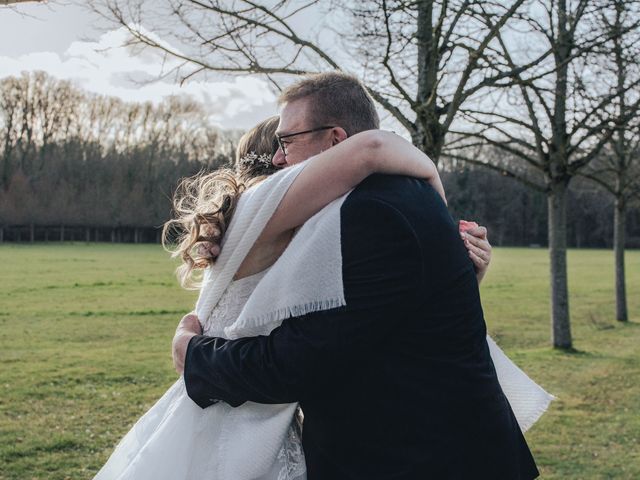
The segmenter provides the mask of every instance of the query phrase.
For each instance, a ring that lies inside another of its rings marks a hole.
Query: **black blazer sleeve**
[[[228,340],[198,335],[190,341],[186,356],[184,377],[189,396],[203,409],[220,399],[235,407],[248,400],[260,403],[287,403],[304,400],[318,391],[335,387],[342,381],[348,381],[349,375],[379,349],[392,332],[403,327],[396,322],[406,317],[399,309],[408,312],[417,307],[424,276],[422,254],[416,234],[403,214],[390,203],[366,193],[359,195],[356,189],[346,200],[341,209],[341,233],[343,272],[346,306],[286,320],[268,336]]]

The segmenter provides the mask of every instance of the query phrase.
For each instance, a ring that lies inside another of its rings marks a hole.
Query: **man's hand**
[[[464,242],[465,246],[469,252],[469,255],[475,266],[478,282],[479,284],[484,277],[488,269],[491,260],[492,248],[487,238],[487,229],[481,225],[476,227],[470,228],[463,232],[461,232],[461,237]]]
[[[195,313],[191,312],[183,317],[179,323],[176,330],[172,345],[172,353],[174,366],[178,374],[183,374],[184,370],[186,353],[189,342],[192,337],[202,333],[202,329],[199,321]]]
[[[219,245],[215,243],[209,242],[200,242],[196,248],[196,254],[201,257],[210,259],[215,260],[219,255],[221,250]]]

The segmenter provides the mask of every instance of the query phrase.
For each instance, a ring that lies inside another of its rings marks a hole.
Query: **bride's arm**
[[[272,217],[261,234],[259,241],[270,241],[285,232],[301,225],[330,202],[351,190],[372,173],[404,175],[426,179],[442,197],[446,204],[445,193],[435,165],[424,153],[399,136],[390,132],[379,130],[369,130],[355,135],[333,147],[311,158],[292,184]]]

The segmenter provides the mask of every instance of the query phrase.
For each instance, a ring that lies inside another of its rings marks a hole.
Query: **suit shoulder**
[[[441,202],[440,198],[436,191],[424,180],[406,176],[375,174],[369,176],[350,193],[345,201],[345,208],[355,208],[379,202],[385,203],[401,212],[406,212],[412,206],[419,204],[424,206],[434,202]]]
[[[411,208],[412,203],[416,201],[415,192],[412,196],[411,191],[421,189],[417,184],[420,180],[404,176],[372,175],[356,187],[347,197],[341,208],[341,219],[343,232],[353,230],[361,231],[365,230],[379,232],[381,227],[393,231],[396,236],[407,235],[415,237]]]

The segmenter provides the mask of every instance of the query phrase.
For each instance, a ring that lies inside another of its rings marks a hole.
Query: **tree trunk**
[[[4,241],[4,227],[1,227],[0,225],[0,243],[3,243]]]
[[[33,223],[30,223],[29,227],[30,243],[34,243],[35,239],[35,228]]]
[[[111,234],[110,239],[111,237],[111,243],[115,243],[116,241],[116,233],[114,228],[111,229]]]
[[[418,125],[415,131],[411,132],[412,142],[414,146],[422,151],[437,165],[444,145],[444,137],[436,126],[430,129],[426,127]],[[433,121],[437,122],[437,118]]]
[[[45,227],[44,232],[44,241],[47,242],[49,241],[49,228]]]
[[[570,324],[566,251],[567,226],[566,221],[566,209],[568,181],[556,181],[552,183],[548,199],[548,234],[550,257],[551,289],[552,342],[555,348],[568,349],[572,348],[572,342]]]
[[[436,111],[437,107],[435,91],[436,93],[440,80],[438,75],[440,68],[439,62],[440,58],[438,38],[434,36],[434,10],[435,2],[428,0],[421,0],[415,3],[417,11],[417,29],[416,33],[418,74],[417,79],[417,93],[415,101],[416,106],[412,107],[416,115],[415,128],[410,132],[413,144],[427,155],[437,164],[441,153],[443,142],[443,135],[439,121],[439,117]]]
[[[625,241],[626,219],[626,206],[624,200],[618,198],[615,203],[614,224],[614,246],[615,268],[616,307],[616,317],[618,321],[626,322],[628,319],[625,278]]]
[[[87,227],[85,229],[85,240],[88,244],[90,241],[90,237],[91,239],[90,233],[90,229],[91,228]]]
[[[61,225],[60,230],[60,242],[64,242],[64,225]]]

